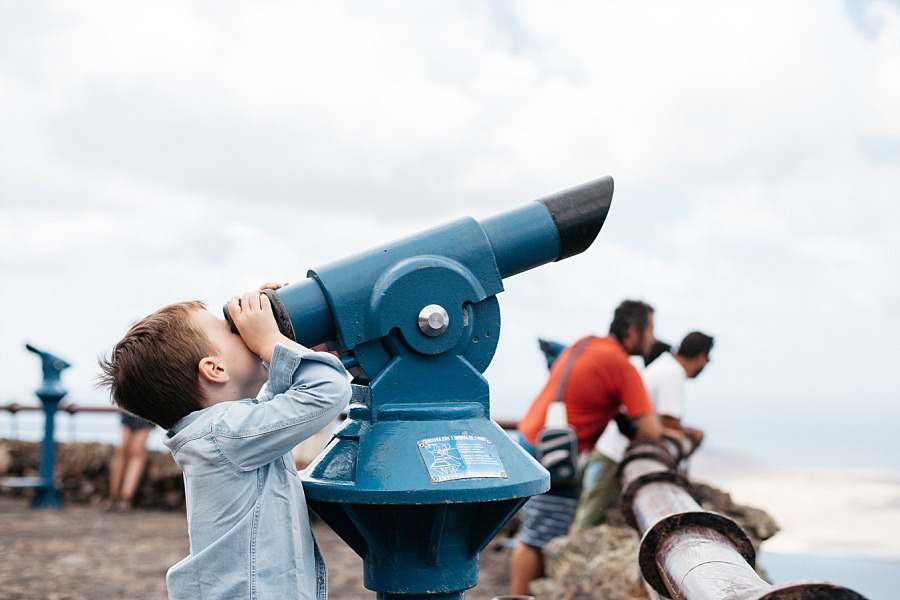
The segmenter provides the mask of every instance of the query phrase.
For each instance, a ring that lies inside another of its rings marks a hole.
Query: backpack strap
[[[588,344],[594,339],[594,336],[589,336],[580,341],[569,356],[560,381],[557,396],[554,402],[562,402],[569,374],[574,363],[577,358]]]

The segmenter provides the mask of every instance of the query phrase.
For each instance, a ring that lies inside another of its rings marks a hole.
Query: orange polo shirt
[[[610,337],[591,339],[576,359],[570,370],[563,398],[566,407],[568,423],[577,433],[580,452],[592,448],[610,420],[614,418],[621,406],[625,406],[630,419],[655,412],[637,369],[630,362],[627,352],[618,341]],[[561,378],[574,348],[578,346],[579,341],[571,346],[555,361],[546,385],[534,401],[519,425],[519,430],[531,444],[535,444],[539,432],[544,426],[547,409],[557,396]]]

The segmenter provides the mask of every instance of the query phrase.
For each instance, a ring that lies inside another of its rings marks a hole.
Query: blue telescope
[[[45,418],[44,435],[41,446],[40,465],[40,475],[36,477],[17,477],[0,480],[0,485],[15,488],[32,489],[36,491],[31,503],[32,508],[45,509],[58,509],[64,506],[59,497],[54,477],[55,463],[55,415],[61,401],[67,393],[61,382],[61,373],[71,366],[68,362],[48,352],[39,349],[30,344],[26,344],[26,349],[38,355],[41,359],[43,376],[41,386],[36,390],[36,394],[41,401]]]
[[[552,368],[552,366],[559,357],[565,350],[567,346],[558,342],[538,339],[540,351],[545,355],[548,370]]]
[[[549,489],[549,474],[490,419],[489,385],[482,375],[496,351],[500,330],[500,313],[496,295],[503,291],[503,278],[581,253],[591,245],[606,219],[613,193],[613,179],[605,177],[544,198],[480,222],[466,217],[310,271],[305,280],[268,293],[282,332],[308,347],[325,343],[338,351],[358,382],[346,421],[303,476],[308,503],[364,560],[364,584],[382,599],[444,598],[459,599],[478,582],[478,554],[529,497]]]

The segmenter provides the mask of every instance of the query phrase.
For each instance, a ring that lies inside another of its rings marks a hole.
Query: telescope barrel
[[[364,310],[369,303],[362,298],[371,292],[381,274],[404,260],[417,256],[443,256],[465,264],[478,265],[479,277],[487,277],[485,287],[488,297],[502,290],[500,280],[547,263],[561,260],[585,251],[596,238],[608,214],[613,192],[613,179],[607,176],[545,197],[521,207],[479,222],[470,219],[462,219],[309,272],[306,279],[275,291],[267,290],[280,331],[285,335],[309,347],[346,335],[348,321],[364,320],[366,316],[345,314],[341,323],[337,310]],[[325,280],[335,281],[335,272],[343,291],[352,290],[353,301],[329,288]],[[353,345],[364,340],[356,332],[352,340],[343,340]],[[226,304],[222,311],[236,333]],[[332,306],[335,302],[343,303],[341,307]]]
[[[490,419],[490,389],[483,374],[494,356],[501,328],[498,294],[504,291],[503,278],[582,252],[593,242],[608,212],[613,180],[606,178],[540,200],[480,222],[466,216],[309,271],[306,281],[273,292],[276,319],[282,310],[296,330],[296,338],[307,346],[333,340],[361,382],[347,419],[323,453],[304,471],[303,482],[309,505],[363,558],[366,586],[384,600],[422,598],[459,599],[477,583],[479,553],[528,498],[549,489],[550,475]]]
[[[491,243],[501,276],[505,278],[550,262],[562,260],[580,253],[587,249],[596,238],[609,212],[614,187],[612,178],[607,176],[545,197],[523,207],[490,218],[480,222]]]
[[[271,295],[279,300],[271,303],[282,333],[307,347],[311,347],[336,338],[334,319],[322,289],[316,280],[308,277],[294,284],[284,287]],[[288,327],[292,328],[290,332],[284,331]],[[289,312],[286,307],[291,307]]]
[[[281,288],[277,292],[269,289],[262,291],[270,300],[275,320],[281,333],[290,339],[309,347],[334,339],[336,335],[332,314],[320,285],[313,278],[306,278],[294,284]],[[223,307],[223,313],[233,332],[237,334],[237,329],[231,317],[227,302]],[[294,327],[292,319],[302,324],[301,328]]]

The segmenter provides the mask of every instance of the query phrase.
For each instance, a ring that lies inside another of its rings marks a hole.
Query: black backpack
[[[550,474],[552,486],[565,486],[574,485],[580,482],[581,476],[578,454],[578,440],[575,430],[567,424],[563,426],[544,427],[538,434],[535,446],[537,460],[547,469]],[[554,402],[563,402],[563,397],[569,373],[575,360],[592,338],[588,337],[583,340],[573,350],[568,360],[561,378],[557,396]]]

